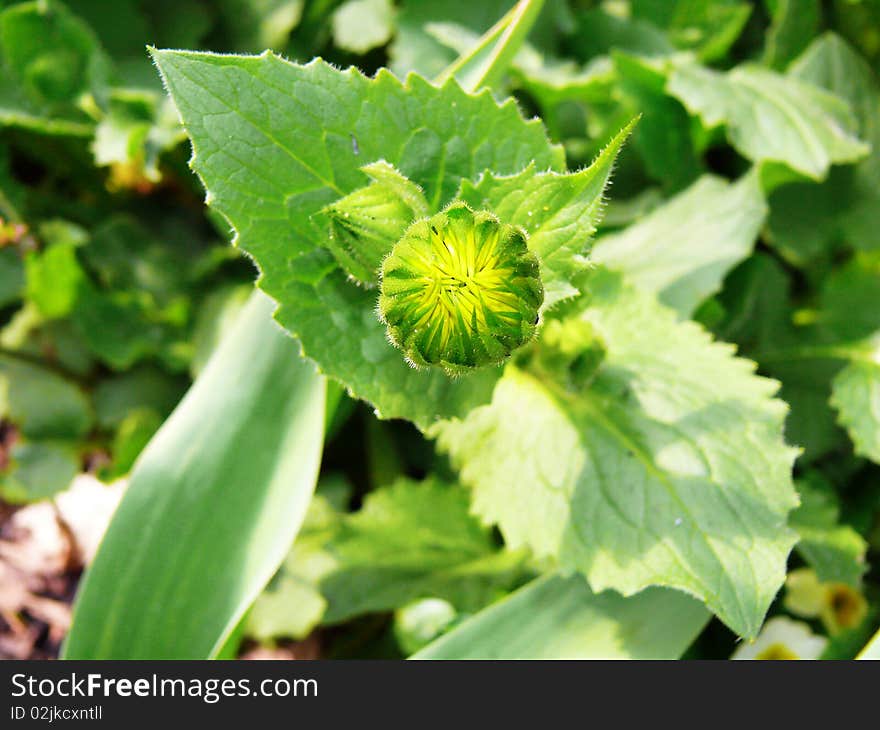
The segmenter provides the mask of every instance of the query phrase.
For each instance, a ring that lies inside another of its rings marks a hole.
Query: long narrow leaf
[[[424,659],[678,659],[707,623],[710,615],[702,604],[681,592],[659,588],[650,588],[628,598],[612,591],[594,594],[580,576],[563,577],[550,575],[535,580],[502,601],[481,612],[412,657]]]
[[[474,92],[484,87],[493,87],[497,84],[521,47],[537,19],[543,6],[544,0],[520,0],[512,9],[481,37],[474,48],[460,56],[438,76],[437,82],[441,83],[450,77],[455,77],[465,89]]]
[[[286,554],[301,524],[315,484],[322,450],[324,427],[325,381],[299,356],[297,344],[283,334],[271,318],[272,303],[264,295],[255,293],[193,387],[147,448],[134,468],[130,485],[77,597],[73,625],[64,650],[65,659],[206,658],[214,656]]]

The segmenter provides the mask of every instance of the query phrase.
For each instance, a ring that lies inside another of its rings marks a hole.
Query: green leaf
[[[499,372],[491,369],[453,380],[442,372],[413,371],[385,337],[385,329],[374,313],[375,295],[348,282],[326,247],[326,230],[311,218],[321,208],[369,182],[359,167],[384,158],[422,188],[433,211],[453,197],[462,182],[489,168],[500,175],[518,172],[532,162],[540,169],[561,169],[561,151],[549,144],[539,122],[525,122],[511,100],[500,106],[486,93],[468,96],[452,80],[439,89],[413,74],[404,85],[384,70],[371,80],[352,69],[341,73],[318,60],[302,67],[269,55],[243,57],[156,50],[153,54],[194,145],[193,165],[207,187],[210,202],[230,221],[237,233],[236,243],[254,257],[262,272],[260,287],[280,303],[275,317],[302,342],[305,354],[316,361],[325,373],[342,381],[357,397],[370,401],[384,418],[405,417],[425,428],[437,416],[460,414],[488,398]]]
[[[840,504],[832,485],[815,472],[809,472],[806,477],[798,481],[797,488],[801,498],[801,505],[791,513],[790,521],[800,538],[796,550],[813,569],[821,582],[845,583],[857,588],[866,569],[865,558],[867,543],[855,529],[840,522]]]
[[[554,59],[537,52],[526,52],[519,55],[511,70],[516,81],[540,106],[545,123],[552,129],[559,126],[553,121],[558,114],[558,106],[566,102],[585,103],[606,103],[610,101],[614,92],[616,77],[610,59],[602,56],[583,67],[569,60]]]
[[[731,269],[751,253],[767,214],[767,207],[755,174],[748,174],[734,184],[708,174],[621,232],[599,237],[593,252],[593,259],[623,273],[634,283],[645,290],[657,293],[660,301],[676,310],[682,317],[689,317],[702,301],[719,290],[724,278]]]
[[[0,248],[0,309],[14,302],[22,296],[24,288],[24,278],[22,261],[18,253],[11,248]]]
[[[829,275],[824,281],[819,309],[816,314],[817,325],[809,331],[804,354],[834,359],[846,365],[838,371],[832,370],[830,403],[838,413],[838,421],[848,432],[858,453],[880,464],[880,353],[880,258],[876,254],[856,257]]]
[[[802,267],[841,240],[858,249],[873,250],[880,248],[875,224],[880,216],[880,83],[874,70],[842,39],[830,32],[818,38],[791,66],[790,74],[833,93],[848,101],[854,111],[860,136],[872,146],[871,154],[854,167],[833,170],[828,180],[820,185],[790,184],[776,190],[771,198],[770,241],[790,261]]]
[[[771,68],[782,70],[807,47],[820,28],[822,16],[819,0],[764,0],[772,17],[771,24],[767,31],[763,62]]]
[[[459,197],[477,209],[490,209],[505,223],[521,226],[527,231],[529,248],[538,254],[541,264],[541,275],[545,292],[543,310],[549,309],[562,300],[575,296],[578,292],[572,281],[585,267],[590,251],[590,241],[596,230],[601,214],[605,191],[619,150],[635,125],[635,119],[618,133],[596,158],[592,165],[576,173],[538,172],[533,164],[520,173],[509,176],[500,176],[487,171],[477,182],[463,181]]]
[[[141,455],[124,496],[77,596],[73,624],[63,652],[66,658],[209,658],[215,654],[283,559],[303,519],[315,483],[323,444],[325,383],[297,354],[297,346],[270,321],[271,302],[259,294],[254,296],[188,395]]]
[[[671,71],[666,89],[709,127],[724,125],[731,143],[743,156],[755,163],[778,162],[807,177],[817,180],[825,179],[832,164],[855,162],[865,156],[870,148],[855,135],[855,122],[847,104],[840,98],[791,76],[784,76],[754,65],[741,65],[725,74],[692,64],[680,64]]]
[[[93,390],[93,400],[98,424],[103,428],[113,428],[120,425],[129,412],[143,409],[152,410],[164,417],[172,411],[184,393],[185,383],[181,378],[172,376],[152,366],[141,366],[124,373],[112,376],[101,381]]]
[[[420,483],[404,479],[370,493],[358,513],[341,514],[324,494],[317,494],[302,530],[277,576],[257,601],[248,622],[250,634],[261,639],[281,637],[303,638],[317,623],[336,624],[361,614],[394,610],[420,598],[443,598],[460,611],[477,611],[505,592],[524,571],[524,554],[499,551],[488,532],[468,513],[469,495],[461,487],[430,478]]]
[[[695,324],[677,321],[675,313],[656,304],[653,298],[622,284],[621,276],[599,269],[585,282],[591,301],[583,315],[601,337],[607,352],[588,390],[566,391],[545,377],[509,367],[495,390],[491,404],[474,410],[464,420],[443,422],[435,428],[441,450],[448,451],[464,482],[474,487],[474,510],[485,520],[498,524],[510,548],[528,545],[537,555],[555,558],[563,569],[583,571],[595,592],[611,587],[629,596],[650,585],[672,586],[698,596],[730,627],[742,636],[754,636],[785,574],[785,562],[796,536],[785,527],[787,513],[798,504],[790,473],[796,450],[786,446],[781,435],[786,406],[772,397],[778,384],[753,375],[753,363],[733,357],[731,347],[715,343]]]
[[[580,13],[577,18],[576,27],[571,43],[574,54],[583,61],[588,61],[602,55],[607,55],[613,50],[641,56],[666,56],[675,50],[663,31],[651,23],[637,18],[623,18],[600,9],[593,9]]]
[[[741,33],[752,12],[750,4],[741,0],[633,0],[632,5],[632,14],[634,18],[647,21],[665,30],[668,37],[675,47],[696,52],[699,58],[704,61],[716,60],[724,56]]]
[[[840,423],[846,428],[852,439],[857,453],[866,457],[880,464],[880,362],[862,361],[852,361],[835,376],[832,385],[831,405],[838,411]]]
[[[49,498],[68,487],[80,469],[80,460],[76,452],[69,444],[47,441],[15,443],[11,450],[8,468],[0,472],[0,494],[4,500],[13,504],[34,501]]]
[[[680,657],[708,622],[709,614],[698,601],[669,589],[649,588],[627,599],[611,591],[594,594],[581,577],[551,575],[533,581],[513,594],[471,618],[415,655],[416,659],[676,659]]]
[[[337,566],[321,579],[320,589],[329,604],[323,621],[333,624],[359,614],[394,609],[419,598],[436,597],[445,599],[462,611],[473,611],[485,605],[511,584],[522,570],[523,554],[498,551],[488,530],[469,514],[470,495],[461,488],[432,478],[420,483],[404,479],[369,494],[361,510],[345,519],[338,534],[331,539],[327,547]]]
[[[12,422],[26,438],[43,440],[70,439],[85,435],[91,426],[93,418],[90,405],[84,393],[74,384],[52,371],[34,363],[5,355],[0,355],[0,418],[5,418]]]
[[[362,55],[374,48],[385,45],[391,38],[393,31],[394,8],[390,0],[347,0],[332,14],[332,27],[334,42],[341,49]]]
[[[790,277],[780,263],[768,254],[756,253],[730,274],[718,299],[725,312],[723,319],[713,328],[719,339],[736,343],[743,353],[758,360],[764,373],[782,382],[779,397],[791,406],[786,425],[786,439],[802,448],[800,463],[811,462],[845,443],[846,436],[835,422],[835,415],[828,403],[831,379],[840,366],[828,358],[810,359],[792,357],[789,348],[797,349],[804,343],[805,333],[793,324],[795,314]]]
[[[85,275],[77,259],[77,250],[83,241],[71,238],[53,243],[40,252],[33,252],[25,258],[26,292],[27,299],[35,305],[40,314],[48,318],[61,318],[69,315],[75,307],[77,297],[85,279]]]
[[[628,55],[615,51],[612,56],[615,70],[619,77],[618,88],[631,100],[641,116],[634,142],[642,157],[649,175],[669,190],[678,191],[694,180],[699,175],[701,168],[694,146],[687,112],[681,103],[667,94],[665,90],[666,79],[662,65],[652,60]]]

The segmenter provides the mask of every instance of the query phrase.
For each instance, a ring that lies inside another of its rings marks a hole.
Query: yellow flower
[[[868,607],[867,602],[861,592],[844,583],[821,583],[813,569],[803,568],[791,572],[787,578],[784,605],[787,610],[796,615],[806,618],[819,618],[829,633],[833,635],[845,630],[857,627],[866,618]]]

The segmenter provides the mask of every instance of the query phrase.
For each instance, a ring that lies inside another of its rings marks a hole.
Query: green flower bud
[[[440,366],[451,374],[464,373],[474,368],[501,363],[515,350],[534,336],[543,295],[538,259],[527,247],[526,234],[522,229],[504,224],[488,211],[474,212],[465,204],[458,202],[429,219],[417,221],[408,229],[383,262],[379,314],[387,326],[389,338],[415,367]]]
[[[376,286],[380,263],[413,221],[428,215],[428,206],[421,189],[386,162],[380,161],[360,168],[372,179],[372,183],[351,193],[325,208],[323,212],[330,220],[328,247],[348,274],[362,284],[369,287]]]

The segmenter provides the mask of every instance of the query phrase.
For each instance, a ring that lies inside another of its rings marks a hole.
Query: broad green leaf
[[[70,444],[50,441],[34,441],[13,444],[9,456],[9,463],[6,469],[0,472],[0,495],[6,502],[15,503],[29,502],[49,498],[68,487],[80,469],[80,458]]]
[[[0,417],[11,421],[26,438],[46,440],[75,438],[85,435],[92,423],[93,417],[88,400],[80,388],[51,370],[29,361],[6,355],[0,355]]]
[[[323,444],[325,383],[297,354],[297,346],[271,322],[271,301],[256,293],[192,389],[142,454],[135,467],[129,486],[78,593],[72,627],[63,652],[66,658],[209,658],[215,654],[283,559],[301,523],[314,488]]]
[[[807,47],[820,28],[822,16],[819,0],[764,0],[773,19],[767,31],[763,60],[766,65],[777,70],[782,70]]]
[[[172,376],[152,366],[145,365],[103,380],[96,386],[92,394],[98,424],[104,428],[113,428],[119,425],[129,412],[141,409],[153,410],[164,417],[172,411],[184,393],[185,381],[178,377]]]
[[[538,555],[556,559],[563,569],[583,571],[595,592],[611,588],[629,596],[652,584],[677,588],[701,598],[737,634],[754,637],[785,574],[785,562],[796,536],[786,526],[786,514],[798,504],[790,469],[796,453],[781,437],[786,405],[772,398],[778,384],[754,375],[754,363],[733,357],[732,347],[714,343],[696,324],[677,321],[675,313],[622,282],[621,276],[599,269],[584,283],[591,301],[583,315],[601,337],[606,353],[588,389],[568,391],[544,377],[509,366],[494,392],[492,403],[474,410],[466,419],[442,422],[435,429],[441,450],[448,451],[464,482],[474,488],[474,511],[487,521],[498,525],[511,549],[527,545]]]
[[[414,655],[413,659],[678,659],[708,622],[709,614],[698,601],[672,590],[651,588],[625,598],[614,592],[593,593],[581,577],[549,575],[533,581],[503,600],[479,613]]]
[[[791,514],[790,521],[800,538],[796,550],[813,569],[821,582],[844,583],[857,588],[866,569],[865,558],[868,543],[851,527],[841,523],[839,500],[832,485],[813,471],[796,483],[802,504]]]
[[[707,175],[623,231],[601,237],[594,246],[593,259],[623,273],[633,282],[645,290],[655,292],[661,301],[688,318],[702,301],[719,290],[724,278],[731,269],[751,253],[767,213],[767,209],[756,175],[748,174],[735,183]]]
[[[754,65],[741,65],[724,74],[693,64],[680,64],[671,71],[666,89],[709,127],[724,125],[731,143],[743,156],[755,163],[770,162],[782,163],[798,173],[815,180],[825,179],[832,164],[856,162],[867,154],[869,147],[856,136],[854,119],[847,104],[837,96],[790,76],[784,76]]]
[[[358,54],[364,54],[372,49],[386,44],[391,38],[393,30],[394,7],[390,0],[346,0],[332,15],[332,27],[334,42],[339,48]]]
[[[316,361],[325,373],[343,382],[355,396],[370,401],[383,418],[406,417],[424,428],[436,417],[460,414],[488,398],[499,371],[491,369],[453,380],[440,371],[414,371],[386,339],[385,328],[375,314],[375,294],[351,284],[326,248],[326,230],[311,217],[324,206],[370,182],[359,167],[384,158],[422,188],[433,211],[449,201],[464,180],[489,169],[498,174],[516,173],[533,161],[537,169],[561,169],[561,151],[548,143],[539,121],[524,122],[512,100],[500,106],[486,93],[468,96],[453,80],[439,88],[412,74],[404,85],[384,69],[370,80],[352,68],[342,73],[317,60],[303,67],[272,56],[244,57],[154,50],[154,56],[194,145],[193,167],[205,181],[209,200],[235,227],[237,244],[254,257],[262,273],[260,287],[280,303],[276,318],[301,340],[306,356]]]
[[[464,181],[459,197],[476,208],[492,210],[505,222],[523,227],[529,235],[529,248],[539,255],[545,295],[543,307],[546,311],[562,300],[575,296],[579,292],[571,282],[585,266],[590,252],[590,242],[599,222],[606,189],[617,154],[636,123],[632,121],[612,139],[589,167],[575,173],[539,172],[533,164],[520,173],[506,177],[487,172],[476,182]]]
[[[798,78],[834,93],[848,101],[854,111],[860,136],[872,146],[871,154],[855,166],[832,170],[828,180],[820,185],[792,184],[780,188],[771,196],[770,241],[789,261],[802,266],[815,259],[841,240],[858,249],[875,250],[880,248],[876,222],[880,216],[880,83],[875,71],[840,37],[828,32],[815,41],[791,67],[790,73]]]
[[[880,464],[880,352],[876,361],[852,361],[836,375],[832,384],[831,404],[838,411],[840,423],[846,428],[852,439],[857,453]]]
[[[80,287],[84,283],[85,275],[77,259],[76,251],[82,242],[77,240],[63,240],[48,246],[42,251],[29,254],[25,260],[26,284],[26,295],[28,300],[33,303],[42,315],[48,318],[58,318],[68,316],[74,308]]]
[[[739,36],[752,12],[751,5],[743,0],[632,0],[632,13],[634,18],[648,21],[665,30],[668,37],[675,47],[696,52],[701,61],[711,61],[723,57]]]

